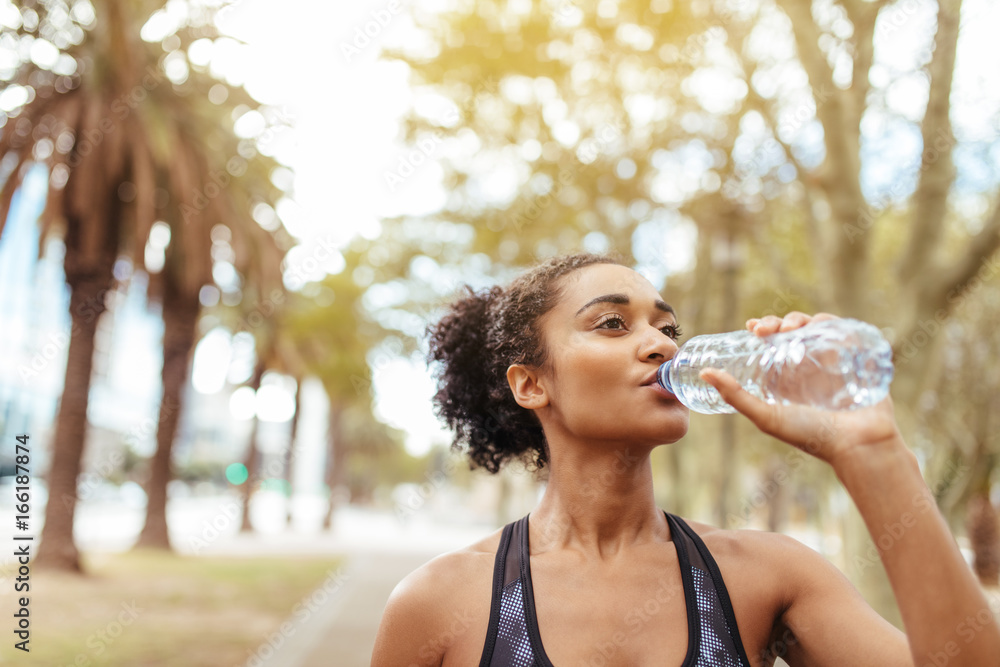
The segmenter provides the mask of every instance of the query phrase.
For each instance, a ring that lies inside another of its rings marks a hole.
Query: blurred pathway
[[[376,634],[387,599],[395,586],[410,572],[439,554],[460,548],[483,538],[495,529],[487,524],[445,522],[429,513],[419,514],[404,524],[392,513],[346,507],[336,514],[333,531],[320,533],[292,531],[261,531],[249,534],[235,533],[235,525],[198,552],[205,556],[333,556],[343,558],[343,564],[291,609],[284,623],[266,636],[262,636],[256,648],[245,655],[243,667],[369,667]],[[197,535],[202,522],[191,516],[183,523]],[[182,549],[193,544],[177,534],[175,544]]]
[[[344,568],[342,584],[321,607],[290,636],[268,659],[259,662],[259,667],[369,667],[376,634],[385,604],[392,590],[403,577],[436,555],[432,553],[380,553],[356,553]],[[248,659],[247,667],[258,667],[258,663]]]
[[[369,667],[377,628],[389,593],[404,576],[437,555],[469,545],[494,531],[496,527],[453,510],[439,514],[421,510],[404,522],[391,511],[346,506],[336,512],[333,531],[320,531],[325,501],[300,506],[294,529],[286,527],[284,502],[259,502],[250,509],[256,532],[239,534],[238,499],[228,496],[171,499],[167,509],[173,546],[178,552],[195,556],[260,557],[332,557],[342,559],[342,564],[291,609],[283,624],[260,638],[260,643],[243,656],[242,667]],[[74,535],[81,550],[93,552],[120,552],[132,547],[144,520],[144,508],[133,503],[100,499],[79,504]],[[0,506],[0,539],[11,540],[14,523],[12,505]],[[0,554],[0,565],[13,563],[13,556]]]

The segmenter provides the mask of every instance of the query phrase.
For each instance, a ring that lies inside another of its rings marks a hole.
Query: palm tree
[[[282,193],[270,183],[269,174],[276,164],[258,155],[239,179],[232,178],[224,189],[216,182],[219,194],[211,199],[211,207],[203,211],[183,202],[170,218],[179,238],[166,249],[164,270],[150,281],[150,297],[161,303],[164,322],[162,397],[156,450],[151,463],[146,522],[136,545],[171,550],[166,520],[166,485],[172,477],[170,463],[193,348],[197,338],[196,326],[201,309],[200,296],[202,288],[213,283],[212,271],[217,257],[234,265],[240,285],[229,285],[231,292],[239,293],[242,310],[272,312],[275,301],[284,302],[280,265],[283,253],[278,244],[289,246],[288,235],[276,236],[264,230],[249,214],[256,203],[274,204]],[[205,103],[201,95],[191,94],[165,99],[165,105],[175,100],[176,107],[163,117],[171,122],[182,121],[185,127],[176,127],[174,152],[186,152],[192,167],[192,174],[208,193],[208,184],[215,183],[212,174],[225,174],[225,155],[238,155],[239,140],[219,118],[227,109]],[[217,82],[200,72],[189,77],[189,83],[204,92]],[[226,99],[238,100],[247,97],[235,89]]]
[[[354,438],[358,447],[391,440],[388,429],[372,417],[370,370],[366,357],[389,333],[365,313],[360,300],[365,290],[353,281],[351,267],[356,266],[357,256],[348,256],[346,269],[335,275],[328,276],[318,284],[317,292],[323,296],[315,300],[301,294],[292,295],[284,324],[309,372],[321,381],[329,401],[328,449],[324,480],[331,493],[323,527],[330,528],[340,493],[347,483],[346,472]]]
[[[241,90],[217,82],[189,67],[188,75],[166,76],[159,46],[141,41],[136,34],[143,20],[160,6],[150,0],[95,0],[96,21],[86,23],[49,10],[49,2],[37,3],[38,35],[87,33],[75,44],[60,36],[62,52],[75,66],[69,75],[65,59],[52,66],[65,73],[59,75],[29,62],[22,62],[9,84],[23,86],[28,100],[8,121],[0,138],[0,159],[13,167],[0,193],[0,233],[12,199],[32,161],[47,164],[50,174],[47,202],[40,219],[42,241],[61,233],[65,244],[64,270],[70,290],[72,329],[64,387],[54,437],[46,520],[36,565],[80,572],[79,555],[72,538],[77,483],[84,446],[95,331],[104,306],[104,296],[115,284],[113,264],[123,254],[142,267],[151,230],[157,220],[171,220],[172,241],[168,254],[170,266],[150,291],[163,302],[165,318],[164,386],[158,447],[150,489],[151,513],[159,501],[155,486],[167,484],[161,470],[169,464],[169,443],[173,438],[198,307],[192,296],[211,280],[210,230],[215,223],[225,223],[233,232],[236,265],[269,267],[276,247],[268,234],[247,219],[251,201],[273,201],[278,195],[268,183],[268,165],[244,157],[249,149],[223,128],[206,133],[211,121],[222,115],[205,100],[210,86],[224,86],[211,97],[253,108],[259,105]],[[178,34],[169,57],[184,61],[183,44],[212,31],[186,26]]]
[[[286,476],[291,489],[294,448],[300,405],[301,378],[306,371],[305,362],[299,355],[288,332],[281,324],[285,313],[285,307],[281,306],[274,311],[270,317],[254,330],[256,360],[248,386],[256,392],[260,390],[262,379],[266,371],[270,370],[293,376],[296,380],[295,405],[288,442],[287,457],[284,464]],[[255,413],[252,419],[250,435],[244,463],[248,476],[241,489],[242,505],[242,519],[240,532],[253,531],[249,516],[250,503],[261,477],[259,471],[261,460],[258,443],[259,416]],[[290,505],[286,512],[286,524],[291,521]]]

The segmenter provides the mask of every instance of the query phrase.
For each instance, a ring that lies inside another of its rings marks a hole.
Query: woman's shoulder
[[[427,610],[452,608],[464,596],[484,586],[488,594],[496,553],[502,532],[502,527],[479,540],[464,547],[437,555],[405,576],[394,589],[389,601],[420,606]]]
[[[805,557],[810,560],[814,558],[825,560],[820,554],[793,537],[780,533],[754,529],[725,529],[701,522],[685,519],[685,523],[698,535],[715,557],[719,555],[753,557],[766,560],[794,557]]]
[[[440,554],[423,564],[404,578],[397,587],[405,593],[412,591],[416,593],[423,591],[434,592],[438,589],[444,589],[477,581],[484,570],[492,571],[502,532],[500,528],[481,539],[462,548]],[[486,581],[491,581],[489,574]]]
[[[778,593],[783,603],[787,604],[802,591],[821,579],[844,576],[834,565],[821,554],[793,537],[780,533],[754,529],[724,529],[700,522],[684,520],[701,539],[718,564],[727,582],[734,578],[747,582],[755,582],[751,586],[763,585]]]
[[[409,664],[409,656],[418,655],[429,664],[439,664],[442,654],[473,628],[485,630],[490,610],[492,570],[502,531],[498,530],[465,547],[436,556],[407,575],[395,586],[386,604],[376,643],[374,664]]]

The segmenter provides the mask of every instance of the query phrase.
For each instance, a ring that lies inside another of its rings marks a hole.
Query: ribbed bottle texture
[[[849,410],[876,404],[887,396],[893,375],[891,347],[875,326],[853,319],[836,319],[811,323],[798,329],[761,338],[746,330],[694,337],[681,346],[674,358],[660,366],[657,376],[659,383],[676,396],[680,402],[693,411],[708,414],[736,412],[712,386],[699,378],[699,371],[709,367],[725,370],[738,380],[746,391],[771,404],[802,404],[830,410]]]

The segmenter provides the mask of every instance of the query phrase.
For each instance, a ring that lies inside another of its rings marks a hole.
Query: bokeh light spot
[[[248,472],[246,467],[241,463],[232,463],[226,469],[226,477],[229,482],[235,485],[243,484],[248,479]]]

